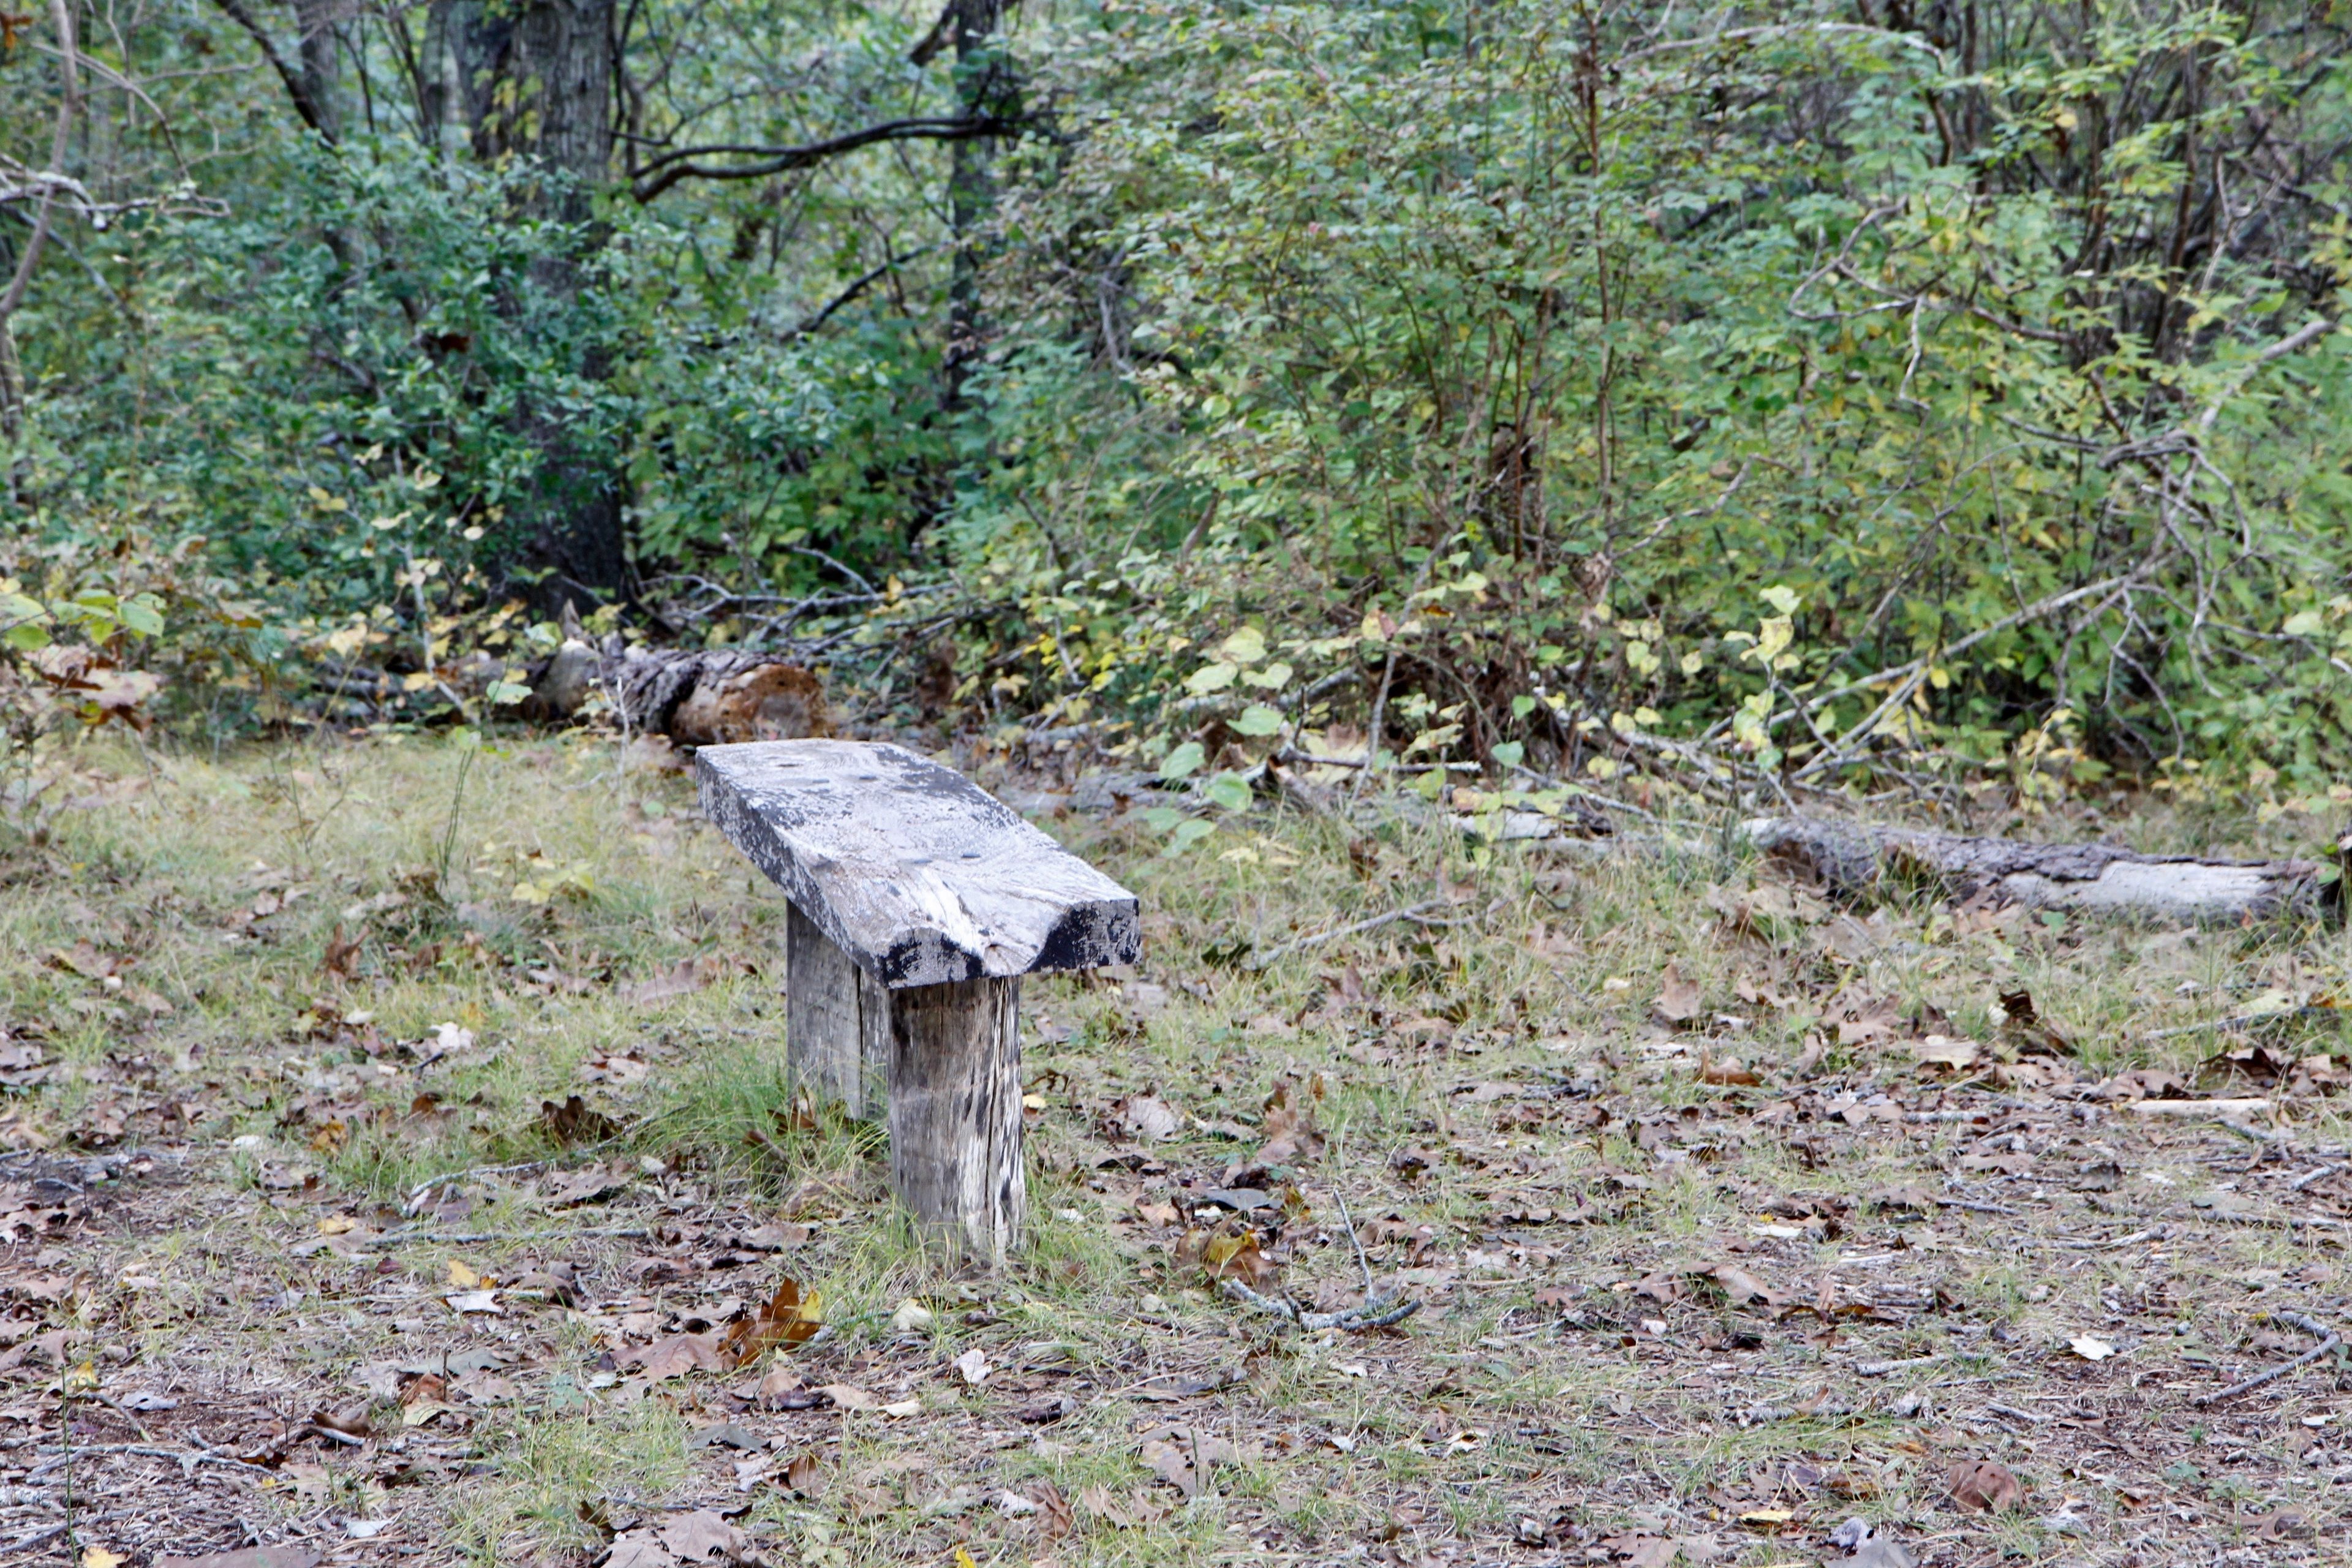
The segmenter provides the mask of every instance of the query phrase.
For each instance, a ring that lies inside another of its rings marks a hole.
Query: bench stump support
[[[863,1118],[887,1113],[892,1186],[920,1228],[966,1256],[996,1263],[1018,1246],[1025,1216],[1018,1000],[1023,975],[1137,962],[1142,946],[1137,899],[953,771],[893,744],[812,740],[702,747],[695,763],[705,812],[788,895],[787,1055],[793,1079]]]
[[[1026,1214],[1017,979],[984,979],[905,989],[891,994],[892,1047],[887,1118],[892,1186],[922,1231],[970,1256],[1000,1264],[1019,1241]]]
[[[788,907],[786,953],[786,1029],[788,1072],[793,1085],[807,1088],[821,1100],[839,1103],[853,1120],[877,1119],[887,1100],[892,1050],[889,993],[793,905]]]

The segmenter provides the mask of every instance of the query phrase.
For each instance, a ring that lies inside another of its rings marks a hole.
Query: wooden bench
[[[863,1118],[887,1111],[892,1186],[919,1225],[965,1254],[998,1262],[1018,1241],[1025,1215],[1018,1003],[1022,975],[1136,962],[1141,952],[1138,900],[954,771],[895,745],[825,739],[703,746],[695,763],[704,812],[788,896],[786,1055],[793,1080]]]

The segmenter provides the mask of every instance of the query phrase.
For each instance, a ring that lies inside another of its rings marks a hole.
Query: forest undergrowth
[[[696,814],[690,784],[587,736],[493,744],[328,738],[246,751],[87,750],[46,844],[16,852],[0,891],[0,1552],[26,1561],[305,1563],[2109,1563],[2329,1562],[2343,1534],[2346,1279],[2344,933],[2328,928],[2142,929],[1907,898],[1841,906],[1696,821],[1651,841],[1484,846],[1411,796],[1238,815],[1181,857],[1101,777],[1065,782],[966,756],[977,776],[1141,894],[1147,951],[1134,970],[1032,983],[1024,1000],[1031,1241],[994,1275],[927,1258],[889,1205],[879,1136],[795,1095],[782,1074],[782,900]],[[2103,826],[2147,845],[2267,853],[2309,825],[2145,813]],[[1232,1284],[1316,1313],[1389,1297],[1418,1307],[1389,1328],[1310,1331],[1250,1304]]]

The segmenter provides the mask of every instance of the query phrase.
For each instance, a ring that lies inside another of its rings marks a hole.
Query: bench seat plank
[[[695,763],[704,810],[739,848],[785,890],[793,904],[853,961],[892,990],[1137,962],[1142,945],[1137,898],[960,774],[894,744],[826,740],[802,740],[703,747]]]

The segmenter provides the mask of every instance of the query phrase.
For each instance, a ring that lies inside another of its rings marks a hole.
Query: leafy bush
[[[2318,131],[2346,108],[2340,73],[2290,71],[2302,36],[2219,7],[2183,14],[2109,0],[2053,31],[2008,29],[1990,60],[1822,12],[1759,20],[1519,1],[1467,14],[1412,5],[1120,6],[1063,36],[1041,68],[1066,105],[1072,141],[1039,156],[1008,213],[1002,305],[1037,342],[1091,330],[1098,365],[1134,398],[1049,479],[1075,510],[1153,497],[1151,526],[1100,528],[1043,570],[1066,584],[1115,579],[1116,637],[1070,619],[1026,673],[1046,690],[1090,687],[1157,625],[1155,697],[1181,731],[1328,674],[1436,756],[1521,746],[1601,771],[1701,738],[1744,752],[1750,770],[1828,783],[1924,749],[1989,763],[2064,710],[2096,755],[2142,765],[2190,752],[2233,752],[2324,778],[2347,740],[2338,662],[2352,641],[2341,472],[2324,447],[2352,389],[2336,310],[2344,246],[2326,199],[2231,198],[2212,174],[2262,156],[2250,124]],[[1236,629],[1259,636],[1291,678],[1254,690],[1212,647]],[[1149,477],[1094,463],[1139,418],[1159,434]],[[981,548],[1003,565],[1031,548],[1008,526]],[[2317,149],[2304,166],[2338,190],[2341,166]]]

